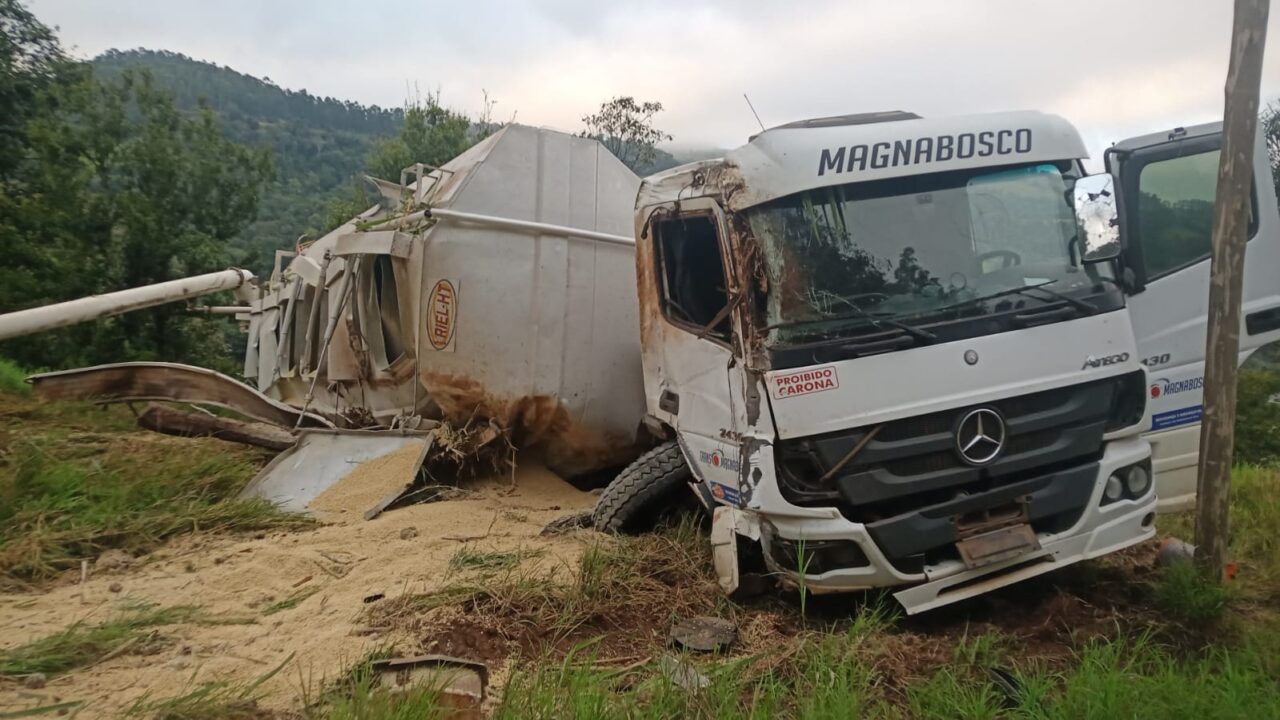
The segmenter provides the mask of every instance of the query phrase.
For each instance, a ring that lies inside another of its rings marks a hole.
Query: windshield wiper
[[[893,316],[899,318],[928,316],[942,313],[967,306],[978,302],[1021,293],[1027,290],[1041,288],[1046,285],[1057,281],[1051,280],[1036,285],[1012,288],[986,295],[975,297],[941,307],[908,314],[902,314]],[[876,318],[884,323],[885,319]]]
[[[1039,285],[1022,288],[1017,288],[1016,290],[1033,298],[1045,300],[1029,293],[1025,291],[1032,290],[1038,290],[1054,298],[1069,304],[1087,315],[1091,315],[1098,312],[1098,307],[1093,304],[1044,287],[1048,283],[1044,283]]]
[[[882,318],[871,315],[860,310],[818,318],[779,322],[766,326],[764,330],[771,330],[776,328],[815,324],[826,322],[837,322],[845,320],[860,319],[864,320],[873,327],[879,330],[884,330],[881,325],[897,329],[921,342],[928,343],[936,342],[937,337],[934,333],[888,318]]]

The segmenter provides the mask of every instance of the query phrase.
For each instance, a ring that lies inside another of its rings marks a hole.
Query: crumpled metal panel
[[[130,362],[102,365],[34,375],[27,379],[42,398],[54,400],[91,400],[104,402],[157,401],[175,401],[223,407],[257,420],[289,428],[300,425],[304,427],[333,427],[333,423],[320,415],[310,412],[302,414],[298,409],[277,401],[234,379],[210,369],[174,363],[152,362]]]
[[[241,498],[263,498],[283,510],[293,512],[306,512],[309,503],[352,471],[358,464],[415,444],[425,448],[430,432],[406,431],[309,430],[303,430],[295,447],[281,453],[259,473],[241,493]],[[415,469],[404,478],[407,485],[416,473]]]

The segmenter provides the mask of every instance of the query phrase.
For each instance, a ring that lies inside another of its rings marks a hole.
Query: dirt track
[[[111,617],[132,603],[198,606],[209,612],[253,620],[254,624],[184,625],[158,629],[174,641],[155,655],[125,654],[50,680],[43,690],[20,690],[11,685],[0,686],[0,713],[66,700],[88,700],[81,717],[111,717],[142,696],[165,699],[217,680],[249,681],[266,673],[296,652],[295,661],[263,686],[266,708],[297,708],[304,686],[312,693],[370,650],[394,641],[401,652],[415,652],[417,638],[366,632],[359,621],[367,596],[384,592],[388,598],[435,589],[445,578],[450,557],[465,544],[481,550],[538,549],[537,564],[567,568],[575,563],[586,541],[580,536],[538,537],[544,524],[567,513],[591,507],[596,497],[579,491],[535,463],[524,463],[514,476],[475,482],[464,498],[394,510],[368,522],[360,514],[386,490],[355,488],[361,468],[317,501],[325,525],[313,531],[242,538],[192,536],[173,542],[125,570],[92,573],[87,583],[69,582],[41,594],[0,594],[0,647],[11,647],[63,629],[78,621],[95,624]],[[295,607],[264,615],[270,605],[315,589]],[[396,466],[395,454],[366,463],[363,474]]]

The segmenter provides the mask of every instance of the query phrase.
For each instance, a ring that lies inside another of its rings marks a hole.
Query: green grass
[[[1239,575],[1235,584],[1247,595],[1273,597],[1280,583],[1280,468],[1249,465],[1235,467],[1232,474],[1232,496],[1228,560],[1239,565]],[[1175,514],[1158,516],[1157,526],[1162,536],[1174,536],[1194,543],[1194,513],[1189,511]]]
[[[311,587],[299,590],[289,595],[289,596],[266,607],[261,613],[265,616],[269,616],[287,610],[292,609],[296,607],[308,598],[320,591],[320,587]]]
[[[1190,562],[1179,562],[1162,569],[1155,583],[1154,602],[1156,607],[1166,614],[1166,619],[1182,624],[1186,628],[1202,631],[1217,624],[1227,609],[1230,591],[1227,585],[1209,580]]]
[[[1247,718],[1280,717],[1280,680],[1268,673],[1259,650],[1217,650],[1187,660],[1145,639],[1094,642],[1083,647],[1071,667],[1056,670],[1011,658],[1019,690],[1011,697],[990,680],[984,665],[956,662],[917,677],[897,677],[877,657],[874,638],[853,633],[825,637],[807,636],[788,661],[755,673],[749,660],[712,661],[686,656],[711,682],[699,692],[680,689],[665,678],[655,663],[631,671],[595,666],[571,656],[560,662],[516,670],[495,716],[503,718],[620,717],[643,718],[685,717],[692,718],[1020,718],[1052,720],[1082,718]]]
[[[476,549],[469,545],[465,545],[456,551],[449,561],[448,567],[450,574],[468,570],[487,571],[509,570],[518,566],[525,560],[535,557],[541,554],[540,550],[521,548],[511,552],[497,551],[484,551]]]
[[[602,538],[585,550],[575,568],[521,566],[519,560],[533,555],[527,549],[511,553],[481,553],[463,547],[453,557],[451,567],[490,568],[486,571],[462,574],[429,594],[404,596],[395,602],[380,603],[370,610],[381,618],[372,620],[376,625],[444,607],[456,607],[513,628],[539,628],[554,642],[620,616],[646,615],[656,627],[683,613],[710,614],[731,606],[710,580],[710,553],[706,538],[693,522],[685,522],[665,532],[626,538]]]
[[[428,720],[451,717],[454,711],[442,704],[440,687],[426,684],[390,690],[381,686],[378,675],[372,668],[372,662],[387,651],[378,651],[358,663],[341,681],[326,689],[316,702],[304,702],[305,708],[303,715],[307,720]]]
[[[30,394],[30,387],[24,380],[30,374],[14,363],[0,356],[0,392],[24,395]]]
[[[455,710],[442,703],[440,688],[427,684],[392,690],[384,687],[372,666],[373,661],[395,654],[384,648],[371,653],[357,663],[338,681],[325,685],[317,692],[313,684],[303,678],[301,686],[301,709],[297,711],[270,711],[260,705],[262,685],[292,663],[292,655],[271,670],[254,679],[239,682],[223,681],[205,683],[174,697],[166,698],[143,697],[126,711],[126,716],[159,720],[427,720],[456,717]]]
[[[0,675],[18,676],[36,673],[52,674],[65,672],[97,662],[109,654],[122,652],[141,643],[160,640],[153,635],[153,629],[162,626],[180,624],[220,624],[253,622],[242,618],[211,615],[191,606],[156,607],[152,606],[138,606],[127,610],[111,620],[96,624],[76,623],[61,631],[0,652]]]
[[[169,698],[156,698],[146,695],[134,702],[125,712],[126,717],[139,717],[157,720],[269,720],[299,717],[292,713],[277,713],[261,709],[258,703],[261,686],[281,671],[292,662],[295,655],[291,654],[278,665],[252,680],[243,682],[219,681],[203,683],[180,695]]]
[[[80,403],[49,403],[0,392],[0,588],[18,588],[79,566],[81,559],[91,560],[108,548],[119,548],[136,555],[151,550],[170,536],[195,531],[239,531],[278,527],[303,527],[312,524],[307,518],[279,512],[265,501],[236,499],[236,495],[254,474],[267,455],[218,441],[169,438],[137,430],[127,409],[115,406],[104,410]]]

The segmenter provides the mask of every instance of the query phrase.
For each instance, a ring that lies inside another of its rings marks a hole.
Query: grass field
[[[766,718],[1249,718],[1280,717],[1280,471],[1249,465],[1234,475],[1231,555],[1240,572],[1225,588],[1207,585],[1195,573],[1153,569],[1154,548],[1147,547],[1072,568],[920,617],[906,618],[881,596],[806,597],[773,593],[745,603],[730,602],[716,589],[705,530],[692,521],[641,537],[593,537],[579,564],[568,572],[548,570],[536,546],[502,553],[463,543],[453,557],[445,584],[430,592],[407,592],[360,610],[369,623],[410,626],[439,653],[466,652],[510,673],[486,712],[499,718]],[[35,590],[111,548],[142,556],[179,534],[305,527],[309,522],[234,496],[265,458],[262,453],[212,441],[178,441],[137,433],[128,409],[42,403],[25,393],[0,390],[0,581],[10,593]],[[299,680],[300,707],[267,711],[259,701],[262,679],[293,668],[265,668],[255,681],[204,684],[180,696],[145,699],[130,710],[131,717],[178,719],[448,717],[434,688],[391,694],[378,689],[364,660],[345,677],[323,683]],[[211,617],[196,607],[143,606],[0,651],[0,680],[69,673],[149,643],[164,643],[172,623],[270,621],[314,592],[304,588],[244,618]],[[666,632],[675,618],[708,614],[734,621],[739,641],[724,655],[683,654],[669,648]],[[1189,515],[1161,516],[1161,535],[1192,536]],[[386,654],[419,652],[419,647],[388,647]]]
[[[265,502],[236,500],[236,494],[270,455],[215,440],[175,440],[135,429],[133,416],[125,406],[101,408],[79,403],[45,403],[26,393],[0,392],[0,590],[47,580],[112,547],[136,555],[153,549],[166,539],[180,533],[257,530],[272,527],[302,527],[311,524],[305,519],[280,513]]]

